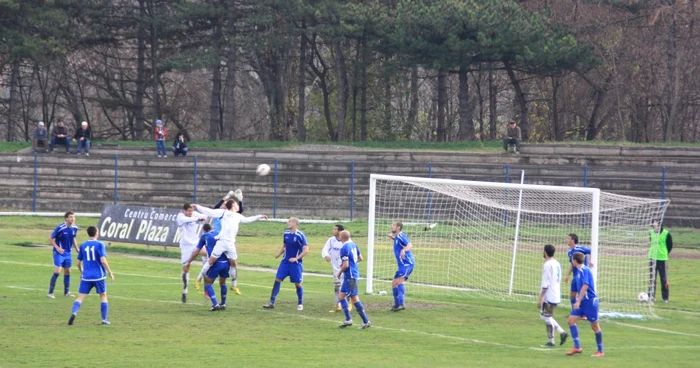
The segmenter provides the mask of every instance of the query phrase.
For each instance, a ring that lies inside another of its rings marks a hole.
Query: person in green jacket
[[[652,219],[652,229],[650,231],[650,241],[651,245],[648,255],[649,259],[650,273],[649,294],[650,300],[655,300],[656,284],[655,276],[658,274],[661,280],[661,286],[663,302],[668,304],[669,294],[669,289],[667,267],[668,258],[673,246],[672,237],[668,230],[661,226],[658,219]]]

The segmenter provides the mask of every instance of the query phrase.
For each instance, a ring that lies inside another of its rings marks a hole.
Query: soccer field
[[[410,282],[407,287],[407,311],[390,313],[391,296],[361,295],[373,325],[369,330],[337,328],[343,318],[341,314],[328,313],[332,296],[332,283],[327,274],[307,274],[304,279],[305,311],[296,312],[296,296],[290,283],[284,283],[275,311],[260,308],[268,299],[274,276],[271,268],[248,267],[238,271],[242,296],[230,294],[226,312],[208,312],[208,305],[192,285],[188,304],[180,303],[179,263],[171,259],[144,259],[108,251],[108,258],[117,280],[108,283],[111,327],[99,325],[99,298],[91,294],[85,301],[74,326],[66,325],[73,299],[58,297],[54,300],[45,298],[52,269],[50,248],[17,246],[25,236],[43,235],[35,243],[44,244],[49,232],[44,227],[61,221],[41,219],[38,230],[23,230],[21,225],[4,232],[0,249],[0,367],[38,366],[213,366],[224,365],[272,367],[329,366],[333,365],[435,367],[453,366],[520,367],[584,364],[597,367],[694,366],[700,349],[697,260],[685,259],[674,260],[671,277],[674,282],[670,305],[655,309],[660,318],[640,321],[622,320],[604,320],[601,325],[604,332],[606,358],[590,358],[595,349],[594,336],[586,322],[579,322],[584,355],[569,358],[564,355],[572,343],[552,349],[539,348],[546,340],[545,329],[535,304],[491,301],[469,296],[427,294],[412,292]],[[279,225],[257,225],[245,228],[241,242],[241,264],[271,267],[277,263],[271,256],[280,244]],[[328,267],[318,256],[328,225],[313,225],[307,232],[312,248],[305,270],[323,272]],[[568,307],[557,312],[557,320],[564,326]],[[266,232],[265,226],[274,228],[265,236],[245,237],[246,233]],[[70,290],[76,292],[79,281],[75,272]],[[82,220],[80,241],[84,240],[86,220]],[[358,326],[360,318],[353,312],[353,318]],[[356,237],[363,251],[363,238]]]

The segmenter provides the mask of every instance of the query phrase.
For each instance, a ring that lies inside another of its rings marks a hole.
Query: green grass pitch
[[[305,294],[304,311],[296,312],[296,296],[290,283],[284,282],[275,311],[264,310],[260,307],[268,300],[277,261],[271,256],[280,247],[282,224],[267,223],[243,226],[239,240],[241,297],[230,293],[226,312],[210,312],[204,298],[190,286],[190,303],[180,304],[179,263],[172,258],[152,259],[119,252],[144,246],[118,247],[114,244],[108,248],[108,257],[117,280],[108,282],[111,327],[99,325],[99,298],[91,294],[84,303],[73,326],[66,325],[73,299],[60,296],[53,300],[45,298],[52,269],[50,248],[18,246],[24,244],[46,244],[49,232],[61,219],[30,218],[0,218],[0,367],[28,366],[33,367],[63,366],[158,367],[162,366],[325,367],[336,365],[350,365],[360,367],[404,366],[417,367],[477,366],[486,367],[543,367],[577,365],[596,367],[694,366],[700,350],[700,296],[697,288],[700,278],[696,271],[700,260],[690,258],[674,260],[669,273],[672,281],[671,302],[656,309],[659,318],[640,321],[626,320],[603,320],[606,357],[599,359],[589,357],[595,350],[594,336],[586,322],[579,322],[583,356],[565,357],[571,343],[552,349],[539,348],[546,340],[545,329],[534,304],[485,300],[465,294],[436,295],[412,291],[408,282],[407,311],[390,313],[391,296],[361,295],[373,325],[368,331],[358,329],[360,319],[353,310],[355,327],[343,330],[336,327],[343,319],[342,314],[328,313],[332,302],[332,285],[329,266],[320,258],[320,249],[330,233],[331,225],[302,225],[309,238],[311,253],[305,261]],[[366,224],[349,224],[349,228],[357,227],[354,238],[365,251]],[[79,241],[85,241],[84,229],[92,219],[77,219],[81,230]],[[557,311],[556,319],[565,327],[566,304]],[[78,274],[74,269],[71,291],[77,292]],[[62,291],[62,278],[58,278],[57,289]],[[170,249],[168,255],[176,255],[177,250]]]

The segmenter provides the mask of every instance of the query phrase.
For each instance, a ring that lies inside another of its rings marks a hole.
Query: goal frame
[[[598,254],[599,241],[600,189],[596,188],[561,186],[504,183],[431,178],[375,174],[371,174],[370,177],[367,250],[367,267],[366,290],[367,295],[373,293],[374,281],[374,252],[375,230],[376,190],[377,180],[396,181],[407,181],[423,183],[434,183],[464,185],[519,190],[547,190],[559,192],[586,193],[591,194],[591,220],[590,224],[591,234],[591,253],[590,262],[597,266],[590,268],[595,282],[597,281],[597,269],[599,265]],[[512,281],[515,270],[515,257],[513,257],[510,277]],[[517,238],[513,245],[513,252],[517,252]],[[518,209],[518,216],[521,210]]]

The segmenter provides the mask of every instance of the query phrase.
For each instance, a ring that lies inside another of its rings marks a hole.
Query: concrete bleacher
[[[154,149],[110,146],[94,147],[89,158],[61,153],[37,155],[37,211],[64,211],[69,209],[84,212],[99,212],[104,204],[115,202],[115,161],[117,169],[116,201],[121,204],[176,208],[186,201],[195,201],[195,154],[196,158],[196,202],[211,205],[229,189],[243,188],[248,213],[264,213],[284,217],[292,215],[341,219],[366,217],[368,205],[369,175],[375,173],[428,177],[445,178],[502,182],[519,182],[521,169],[525,171],[525,182],[531,184],[584,186],[584,164],[587,170],[587,185],[614,193],[652,198],[662,198],[662,171],[665,167],[665,197],[673,201],[667,213],[667,224],[700,227],[700,186],[695,185],[700,177],[700,149],[571,145],[524,145],[520,155],[486,152],[369,150],[340,146],[304,146],[286,149],[193,149],[188,157],[157,158]],[[27,151],[0,154],[0,206],[4,210],[32,211],[33,204],[34,172],[34,153]],[[273,165],[277,159],[276,196],[274,175],[259,177],[255,175],[255,168],[262,163]],[[350,174],[354,161],[354,182]],[[506,180],[506,166],[510,175]]]

